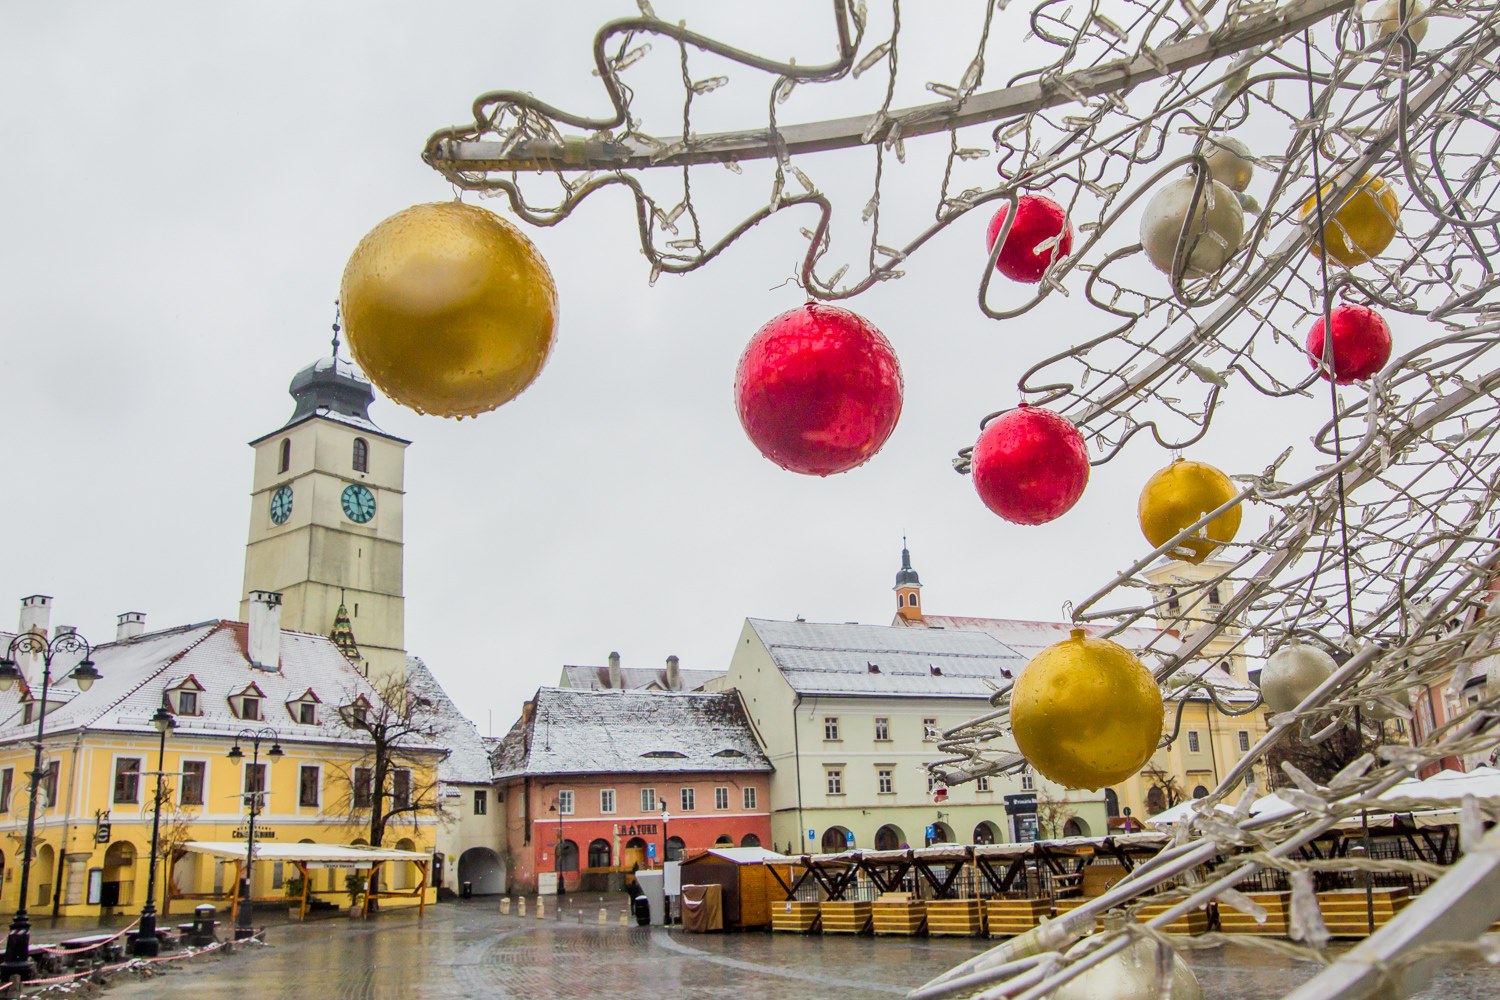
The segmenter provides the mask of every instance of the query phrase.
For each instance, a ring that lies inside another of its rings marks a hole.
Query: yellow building
[[[250,793],[265,792],[256,822],[257,843],[353,845],[368,841],[373,755],[369,735],[346,725],[346,713],[379,712],[379,694],[328,637],[280,629],[280,595],[256,592],[249,603],[249,624],[217,620],[146,634],[140,614],[122,615],[116,641],[94,647],[91,658],[101,677],[85,691],[70,677],[80,654],[53,658],[28,905],[34,915],[91,916],[138,912],[145,901],[160,738],[151,717],[165,705],[177,723],[166,739],[157,906],[164,909],[169,871],[174,895],[231,894],[235,885],[235,865],[180,849],[185,841],[246,842]],[[0,910],[17,908],[37,714],[41,711],[42,661],[37,655],[16,657],[23,681],[0,693]],[[425,799],[435,800],[439,747],[422,745],[406,751],[406,766],[395,769],[384,790],[390,803],[415,802],[423,808],[391,820],[383,845],[433,855],[438,818]],[[262,861],[255,868],[252,891],[257,900],[287,895],[294,868]],[[343,870],[314,872],[310,888],[316,896],[343,908],[350,904]],[[32,597],[23,602],[21,631],[47,637],[50,598]],[[405,862],[382,871],[382,887],[416,890],[422,883],[418,866]],[[246,730],[265,730],[258,762]],[[226,755],[237,741],[245,754],[239,762]],[[14,637],[0,632],[0,652]],[[269,752],[274,741],[284,753],[275,759]],[[418,902],[414,897],[384,905]]]

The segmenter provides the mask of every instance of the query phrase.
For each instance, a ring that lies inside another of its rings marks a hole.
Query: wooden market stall
[[[795,859],[758,847],[728,847],[692,852],[681,864],[682,885],[717,885],[721,887],[724,925],[728,929],[764,928],[772,925],[773,903],[782,901],[773,873],[774,867],[788,864]]]
[[[974,847],[949,845],[912,850],[912,865],[921,879],[921,894],[927,897],[925,904],[928,933],[933,936],[981,936],[985,928],[985,903],[977,895],[977,886],[972,876]],[[971,875],[966,881],[960,877],[966,873]]]
[[[807,934],[819,929],[821,925],[820,915],[821,903],[817,895],[817,883],[807,855],[784,862],[767,862],[764,866],[770,878],[767,887],[770,904],[771,929],[775,932]]]

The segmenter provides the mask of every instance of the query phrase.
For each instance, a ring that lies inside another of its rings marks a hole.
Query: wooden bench
[[[1082,894],[1083,880],[1084,876],[1082,872],[1062,875],[1053,875],[1052,880],[1055,899],[1075,898]]]

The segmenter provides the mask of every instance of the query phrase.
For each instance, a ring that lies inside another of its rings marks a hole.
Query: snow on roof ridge
[[[148,671],[139,683],[89,717],[79,720],[78,728],[86,729],[135,694],[178,662],[189,652],[196,648],[213,635],[225,624],[222,619],[211,625],[206,622],[199,626],[205,628],[205,632],[177,653],[169,657],[154,671]]]

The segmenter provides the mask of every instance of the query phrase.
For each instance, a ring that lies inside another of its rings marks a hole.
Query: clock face
[[[342,508],[346,516],[353,522],[363,524],[371,520],[375,514],[376,506],[375,496],[364,486],[356,484],[347,486],[342,493]]]
[[[273,523],[279,525],[284,524],[291,515],[293,507],[293,492],[290,486],[281,486],[273,495],[270,502],[270,513]]]

